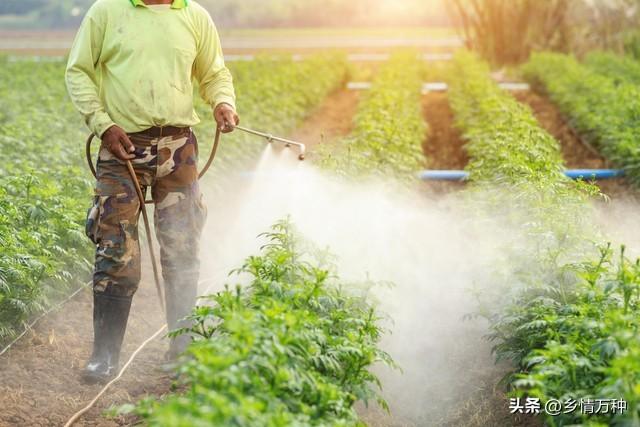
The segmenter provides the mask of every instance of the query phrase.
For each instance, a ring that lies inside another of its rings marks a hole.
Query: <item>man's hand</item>
[[[102,136],[102,145],[106,148],[115,156],[122,161],[131,160],[135,158],[134,152],[135,148],[124,130],[116,125],[112,125]]]
[[[226,133],[232,132],[236,126],[240,123],[239,117],[234,108],[230,104],[222,103],[215,107],[214,114],[214,118],[221,132]]]

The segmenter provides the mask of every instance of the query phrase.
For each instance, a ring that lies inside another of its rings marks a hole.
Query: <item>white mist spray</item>
[[[501,257],[502,235],[510,233],[483,224],[482,229],[475,226],[454,196],[436,199],[427,198],[424,193],[399,191],[389,182],[347,182],[335,179],[307,163],[298,161],[294,152],[268,145],[254,173],[241,173],[229,180],[226,194],[207,195],[209,215],[208,225],[203,237],[202,278],[213,286],[210,291],[219,290],[230,270],[239,266],[248,254],[257,253],[260,242],[255,237],[288,214],[304,236],[337,255],[340,276],[347,281],[361,281],[368,278],[396,283],[394,288],[380,287],[374,291],[381,310],[393,320],[388,326],[393,332],[385,338],[383,346],[401,366],[403,372],[381,370],[385,396],[390,403],[395,418],[405,420],[402,425],[435,425],[456,403],[473,393],[493,366],[488,343],[483,339],[487,327],[480,321],[466,321],[462,318],[474,310],[475,303],[467,290],[474,285],[486,283],[487,266]]]

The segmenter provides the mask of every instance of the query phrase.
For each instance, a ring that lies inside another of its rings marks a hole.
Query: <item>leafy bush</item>
[[[525,76],[534,84],[544,89],[561,110],[570,120],[571,125],[585,138],[596,145],[605,156],[617,166],[623,168],[627,173],[628,179],[636,184],[640,184],[640,146],[637,142],[637,136],[640,132],[640,87],[633,84],[625,83],[600,74],[579,63],[571,56],[549,53],[539,53],[533,55],[530,61],[523,69]]]
[[[180,373],[188,388],[184,394],[169,396],[163,401],[146,400],[136,410],[151,426],[192,426],[196,425],[235,426],[350,426],[359,424],[353,406],[356,401],[375,399],[386,405],[372,387],[380,382],[368,369],[375,363],[394,364],[389,356],[377,348],[382,332],[376,312],[367,300],[349,293],[331,270],[323,266],[307,251],[286,220],[277,224],[265,235],[268,240],[260,255],[250,257],[238,272],[250,275],[250,284],[244,287],[228,288],[205,299],[214,304],[197,307],[191,317],[194,327],[182,332],[190,332],[198,337],[188,349],[188,360],[181,365]]]
[[[426,128],[421,107],[422,66],[414,53],[402,53],[394,56],[377,74],[370,89],[361,101],[355,119],[355,126],[352,134],[336,145],[321,151],[321,162],[324,166],[345,174],[356,175],[373,175],[387,178],[393,176],[408,180],[415,180],[415,173],[425,164],[421,144],[426,135]]]

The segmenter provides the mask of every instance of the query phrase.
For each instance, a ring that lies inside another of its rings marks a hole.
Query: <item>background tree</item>
[[[574,0],[572,6],[572,16],[574,20],[575,35],[573,49],[579,53],[594,49],[606,49],[621,52],[626,50],[631,51],[640,47],[638,40],[640,24],[640,17],[639,10],[640,0],[584,0],[580,1]]]
[[[497,65],[515,64],[525,61],[533,50],[549,50],[581,54],[592,49],[606,49],[621,52],[625,50],[640,56],[640,11],[640,0],[450,0],[446,5],[454,23],[458,25],[468,47],[477,51],[488,60]]]
[[[450,0],[447,4],[451,15],[462,31],[468,48],[475,50],[493,63],[502,64],[515,64],[525,60],[533,49],[567,50],[570,45],[570,36],[568,14],[571,0]]]

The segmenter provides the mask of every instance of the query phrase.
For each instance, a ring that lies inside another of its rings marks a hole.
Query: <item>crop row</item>
[[[578,62],[575,58],[563,54],[547,53],[533,54],[529,63],[523,69],[525,75],[530,81],[544,90],[570,120],[573,127],[588,141],[597,146],[604,155],[616,165],[625,169],[629,180],[640,185],[640,147],[637,143],[637,136],[640,132],[640,123],[637,116],[640,111],[640,86],[603,75]]]
[[[481,62],[471,53],[461,53],[455,57],[449,97],[455,116],[457,126],[462,128],[469,142],[465,147],[471,158],[468,168],[474,181],[503,182],[518,182],[524,180],[542,180],[565,181],[562,177],[563,163],[558,143],[554,138],[541,128],[529,109],[507,93],[499,89],[489,77],[489,68],[485,63]]]
[[[0,145],[6,160],[0,167],[0,244],[2,252],[0,259],[0,341],[14,333],[16,328],[34,312],[45,308],[51,300],[58,298],[85,278],[90,269],[91,250],[82,232],[83,208],[87,201],[91,185],[85,170],[80,167],[83,126],[81,119],[67,100],[63,79],[64,70],[61,64],[41,63],[13,63],[0,61]]]
[[[512,361],[515,369],[509,380],[515,395],[540,398],[543,404],[554,398],[566,402],[602,398],[625,399],[629,405],[626,412],[596,416],[586,415],[580,411],[567,411],[555,417],[546,415],[547,424],[554,426],[585,423],[632,425],[640,415],[640,394],[636,387],[640,350],[638,330],[640,303],[640,263],[630,263],[622,253],[617,257],[609,246],[598,247],[591,243],[599,237],[589,231],[588,218],[580,217],[580,211],[587,211],[587,195],[596,193],[587,185],[570,183],[558,173],[562,165],[557,153],[557,143],[540,129],[528,108],[517,105],[511,96],[503,92],[490,80],[487,67],[468,53],[456,57],[450,91],[459,124],[469,139],[469,148],[472,159],[469,170],[480,188],[490,193],[494,184],[508,182],[509,194],[506,198],[514,209],[523,208],[545,227],[532,227],[525,219],[527,246],[535,249],[526,253],[527,260],[522,260],[520,252],[506,249],[505,255],[513,267],[502,286],[497,279],[499,303],[483,313],[488,316],[497,358]],[[549,167],[540,164],[536,156],[530,157],[522,150],[531,150],[549,162]],[[583,222],[581,228],[571,225],[576,220]],[[555,203],[558,211],[545,208]]]
[[[81,119],[68,100],[64,84],[64,64],[0,61],[0,146],[7,161],[0,165],[0,241],[2,248],[0,263],[0,340],[11,335],[22,321],[48,304],[49,298],[58,298],[85,278],[90,268],[92,255],[91,246],[81,232],[92,185],[89,173],[84,164],[83,147],[86,131]],[[346,68],[345,61],[341,56],[324,56],[297,63],[285,60],[263,58],[254,62],[234,64],[232,71],[235,75],[240,111],[245,123],[279,132],[288,131],[331,90],[343,81]],[[219,178],[232,169],[241,167],[258,153],[264,143],[246,135],[239,134],[223,139],[212,175]],[[208,107],[199,101],[196,108],[204,122],[196,128],[202,147],[201,152],[207,153],[215,130]],[[211,179],[212,184],[221,179]]]
[[[322,152],[322,164],[341,173],[373,175],[387,178],[393,176],[411,180],[415,178],[415,173],[425,164],[421,146],[427,131],[421,107],[421,92],[423,67],[414,54],[403,53],[394,55],[379,71],[374,78],[371,88],[360,102],[354,121],[354,128],[351,134],[340,142],[339,146],[332,146]]]
[[[191,317],[193,328],[186,330],[198,337],[188,348],[187,358],[179,368],[186,391],[178,395],[171,395],[160,401],[146,400],[132,408],[152,426],[191,426],[198,425],[235,426],[352,426],[358,424],[358,417],[353,407],[356,401],[378,400],[384,405],[376,390],[379,380],[367,369],[375,363],[394,365],[389,356],[377,348],[382,334],[375,310],[364,297],[352,294],[357,287],[342,284],[331,267],[319,262],[309,244],[300,240],[288,222],[284,221],[275,225],[270,233],[264,234],[268,242],[260,255],[249,257],[239,272],[250,281],[247,285],[227,289],[207,298],[211,304],[198,307]]]
[[[620,83],[640,84],[640,63],[634,58],[626,56],[622,56],[611,52],[592,52],[586,56],[584,63],[590,68],[598,73],[611,78]]]
[[[545,236],[545,245],[553,245],[567,240],[570,235],[580,235],[580,230],[586,228],[579,213],[588,195],[595,192],[594,187],[570,181],[563,175],[564,166],[558,142],[540,126],[529,107],[522,104],[505,91],[500,89],[489,76],[489,67],[470,53],[462,52],[455,57],[450,76],[449,100],[455,113],[456,125],[464,132],[464,136],[468,141],[465,148],[471,158],[466,168],[470,173],[471,181],[480,193],[477,202],[488,204],[487,208],[503,213],[513,221],[522,221],[533,235]],[[510,207],[506,212],[495,207]],[[564,222],[563,218],[572,218]]]

